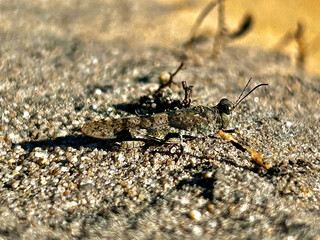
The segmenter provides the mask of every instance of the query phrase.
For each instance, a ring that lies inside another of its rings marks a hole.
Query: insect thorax
[[[208,107],[202,106],[198,106],[193,108],[195,111],[199,112],[199,121],[196,122],[193,127],[194,130],[205,135],[210,135],[215,134],[218,130],[222,128],[223,122],[223,120],[221,116],[217,107],[210,108]]]

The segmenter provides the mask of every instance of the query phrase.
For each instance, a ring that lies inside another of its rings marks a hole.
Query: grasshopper
[[[165,143],[170,143],[170,139],[176,139],[178,136],[182,142],[182,137],[201,137],[212,136],[219,131],[227,128],[231,119],[232,112],[243,100],[257,88],[269,84],[261,84],[256,86],[243,97],[242,97],[251,80],[251,77],[234,105],[230,100],[225,98],[221,99],[217,105],[213,107],[200,106],[188,107],[182,108],[178,110],[154,114],[150,116],[139,116],[116,119],[92,121],[87,122],[82,128],[82,133],[90,137],[102,139],[131,139],[152,140]]]

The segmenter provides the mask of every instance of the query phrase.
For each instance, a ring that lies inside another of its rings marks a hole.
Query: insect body
[[[91,121],[87,122],[82,128],[82,132],[89,137],[104,139],[130,138],[139,139],[151,139],[156,141],[165,142],[175,136],[189,136],[194,137],[214,135],[219,130],[227,128],[230,121],[232,112],[242,100],[248,96],[253,91],[257,88],[266,84],[260,84],[250,91],[247,95],[242,98],[240,98],[251,80],[250,79],[238,99],[235,105],[229,100],[225,98],[221,99],[217,105],[213,107],[198,106],[183,108],[179,110],[154,114],[150,116],[137,117],[131,117],[118,119]]]
[[[96,138],[105,139],[111,139],[123,137],[126,135],[133,138],[143,138],[152,139],[160,141],[166,140],[167,134],[178,134],[191,136],[206,135],[210,135],[214,133],[219,129],[226,128],[229,122],[233,105],[228,99],[222,99],[218,105],[212,108],[201,106],[180,109],[180,110],[154,114],[150,116],[138,117],[131,117],[119,119],[106,120],[90,121],[83,126],[82,131],[85,135]]]

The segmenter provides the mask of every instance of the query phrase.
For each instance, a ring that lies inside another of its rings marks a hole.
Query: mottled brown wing
[[[178,129],[182,129],[188,131],[190,131],[196,127],[204,124],[208,121],[207,117],[205,115],[201,114],[201,112],[196,109],[192,108],[187,108],[175,112],[174,114],[169,114],[169,125]]]
[[[115,133],[114,128],[115,124],[113,122],[116,120],[99,120],[97,121],[90,121],[86,123],[85,124],[81,129],[82,133],[90,137],[102,139],[112,139],[116,138],[116,134],[115,136],[114,131]]]
[[[90,137],[102,139],[128,138],[133,137],[133,139],[137,135],[142,136],[146,131],[145,130],[156,128],[164,128],[168,126],[168,115],[165,113],[158,113],[160,114],[155,114],[151,116],[145,117],[131,117],[119,119],[102,120],[94,121],[90,121],[85,124],[82,128],[82,133]]]

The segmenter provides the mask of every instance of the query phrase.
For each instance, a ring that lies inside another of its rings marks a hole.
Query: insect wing
[[[207,122],[208,120],[206,116],[201,113],[202,112],[197,109],[193,108],[194,109],[188,108],[187,108],[175,112],[170,114],[169,115],[169,122],[170,126],[179,129],[187,131],[192,131],[196,126],[201,125]]]
[[[113,139],[117,137],[114,134],[114,125],[115,127],[114,121],[116,120],[99,120],[97,121],[90,121],[86,123],[85,124],[82,128],[81,130],[83,134],[90,137],[102,139]]]

